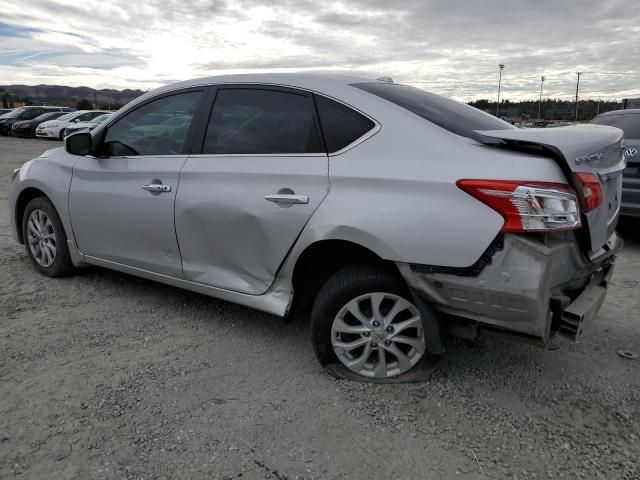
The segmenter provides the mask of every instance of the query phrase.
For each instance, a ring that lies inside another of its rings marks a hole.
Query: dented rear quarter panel
[[[341,154],[329,156],[330,191],[305,228],[292,254],[294,258],[309,245],[319,240],[334,239],[350,241],[368,248],[384,259],[411,263],[455,267],[467,267],[475,263],[499,233],[504,222],[501,215],[458,188],[455,182],[462,178],[528,180],[566,183],[565,176],[553,160],[524,153],[499,150],[448,132],[392,104],[385,105],[369,105],[368,110],[376,119],[380,119],[381,131],[358,146]]]

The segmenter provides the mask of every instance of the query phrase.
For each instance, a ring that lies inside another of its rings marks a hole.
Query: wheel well
[[[298,258],[295,265],[292,279],[294,295],[290,312],[290,316],[305,316],[309,314],[316,296],[320,289],[332,275],[342,268],[351,265],[375,265],[396,275],[400,281],[404,282],[396,266],[392,261],[384,260],[372,251],[358,244],[342,240],[323,240],[312,244],[306,248]]]
[[[33,187],[29,187],[31,188],[27,188],[21,192],[17,200],[15,209],[16,209],[15,216],[16,220],[17,232],[20,243],[24,243],[22,228],[22,224],[24,212],[29,202],[35,198],[42,197],[48,198],[42,191]]]

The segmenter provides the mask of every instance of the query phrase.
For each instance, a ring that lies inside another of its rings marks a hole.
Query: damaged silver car
[[[422,364],[444,353],[443,337],[449,334],[471,339],[488,333],[545,346],[557,333],[577,340],[602,305],[616,254],[623,244],[615,230],[619,212],[624,161],[622,130],[601,125],[522,130],[466,105],[389,80],[309,74],[266,74],[213,77],[165,86],[136,99],[91,132],[72,135],[65,140],[65,148],[50,150],[15,170],[10,195],[13,231],[38,271],[54,278],[84,265],[95,265],[151,279],[283,316],[310,316],[313,348],[320,361],[355,379],[390,380],[409,376]]]

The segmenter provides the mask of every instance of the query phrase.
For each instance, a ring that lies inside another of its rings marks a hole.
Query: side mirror
[[[91,152],[92,146],[92,137],[90,133],[82,132],[84,133],[78,133],[68,136],[64,140],[65,150],[70,154],[79,156],[83,156],[87,155]]]
[[[76,124],[77,123],[80,121],[79,118],[77,118],[73,120]]]

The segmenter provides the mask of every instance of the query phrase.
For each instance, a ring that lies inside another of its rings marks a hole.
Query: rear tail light
[[[591,173],[586,173],[580,172],[575,174],[577,181],[579,191],[583,200],[582,205],[584,211],[589,212],[600,206],[603,199],[601,184],[597,176]]]
[[[578,202],[575,192],[566,185],[554,183],[493,180],[458,180],[458,187],[500,213],[506,219],[502,230],[506,232],[533,232],[559,230],[567,230],[579,228],[581,224]]]

